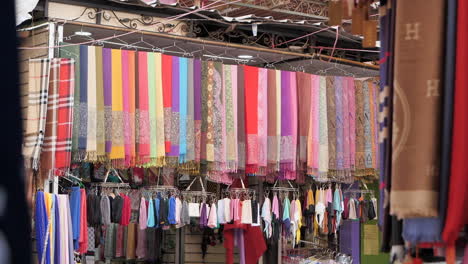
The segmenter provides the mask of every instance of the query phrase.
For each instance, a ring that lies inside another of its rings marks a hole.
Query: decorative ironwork
[[[85,15],[86,14],[89,19],[95,19],[97,16],[99,12],[98,8],[94,8],[86,7],[86,9],[85,7],[80,15],[73,19],[71,19],[71,21],[75,21],[79,19]]]

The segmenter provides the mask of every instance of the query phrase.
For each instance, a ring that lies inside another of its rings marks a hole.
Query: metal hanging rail
[[[154,36],[163,38],[195,43],[209,45],[213,45],[223,47],[228,47],[232,48],[262,52],[279,54],[291,56],[304,57],[312,59],[317,59],[332,60],[346,64],[353,65],[374,70],[379,70],[379,66],[369,64],[346,59],[325,55],[316,53],[312,54],[278,50],[260,47],[243,45],[234,43],[229,43],[188,37],[156,32],[144,31],[141,30],[137,32],[146,35]],[[126,31],[127,32],[135,31],[134,29],[120,28],[112,26],[104,25],[100,25],[82,22],[68,21],[64,24],[68,24],[82,26],[98,28],[110,30]]]

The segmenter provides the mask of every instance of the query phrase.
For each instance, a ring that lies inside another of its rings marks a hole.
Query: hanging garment
[[[210,209],[208,219],[207,226],[211,228],[215,228],[218,226],[217,217],[218,219],[217,212],[216,204],[212,203]]]
[[[390,212],[399,218],[434,217],[438,216],[438,195],[439,163],[439,137],[441,94],[439,83],[442,77],[442,59],[443,43],[444,7],[445,1],[433,1],[428,6],[426,2],[424,13],[419,11],[419,7],[424,2],[412,1],[411,3],[407,2],[398,3],[397,8],[395,42],[395,74],[394,121],[395,127],[393,128],[395,140],[392,153],[393,157],[392,168],[392,190],[390,196]],[[416,20],[422,21],[418,36],[408,36],[398,33],[405,29],[403,25]],[[423,69],[416,74],[406,74],[416,67]],[[422,45],[430,37],[432,45]],[[412,59],[418,59],[408,64],[408,53]],[[410,41],[415,45],[407,45],[408,41]],[[431,24],[430,29],[424,25]],[[426,142],[436,142],[433,144],[426,144]],[[412,126],[407,125],[410,121]]]
[[[267,96],[268,74],[268,69],[264,68],[258,68],[258,100],[257,110],[258,118],[257,132],[258,146],[258,167],[257,174],[260,175],[265,176],[267,167],[267,157],[268,149],[267,151],[268,119],[268,101],[266,100]]]
[[[252,224],[252,201],[250,200],[245,200],[243,201],[242,202],[241,221],[242,224]]]
[[[147,222],[146,226],[151,228],[155,226],[155,214],[154,201],[153,199],[149,199],[148,214]]]
[[[100,201],[101,219],[101,224],[103,225],[107,225],[111,223],[111,219],[110,204],[109,197],[106,195],[102,195]]]
[[[315,216],[315,220],[318,224],[319,227],[322,228],[326,209],[324,201],[322,198],[322,196],[323,190],[319,189],[316,191]]]
[[[161,218],[161,199],[159,192],[157,196],[154,200],[154,217],[155,227],[159,227],[160,226]]]
[[[196,203],[188,203],[188,209],[190,218],[191,217],[200,217],[200,204]]]
[[[271,202],[269,198],[267,197],[266,196],[264,202],[262,206],[262,211],[261,216],[264,222],[264,230],[263,230],[267,239],[269,239],[272,235],[272,224],[271,226],[272,218],[272,213]]]
[[[317,178],[318,181],[326,181],[328,177],[329,163],[329,150],[328,127],[328,111],[327,84],[327,80],[325,76],[320,76],[319,83],[319,155],[318,153],[319,160],[319,166]]]
[[[207,225],[208,224],[209,208],[207,208],[207,204],[203,203],[202,203],[200,207],[200,219],[199,224],[200,228],[205,228]]]
[[[81,194],[80,209],[80,216],[79,233],[80,231],[79,240],[79,247],[78,251],[82,254],[86,253],[88,248],[88,235],[87,212],[86,193],[85,189],[80,189]]]
[[[246,174],[256,174],[258,169],[259,148],[258,141],[258,102],[259,68],[255,67],[248,66],[244,66],[244,83],[245,91],[244,95],[245,105],[245,122],[246,144]]]
[[[105,118],[104,95],[104,77],[103,70],[104,72],[103,61],[103,47],[96,47],[96,61],[95,59],[96,67],[96,152],[97,160],[105,160],[106,156],[105,145]],[[134,63],[134,58],[133,60],[128,63]]]
[[[256,200],[252,200],[251,204],[252,220],[252,226],[260,226],[260,213],[259,204]]]
[[[141,199],[139,211],[139,229],[141,230],[146,229],[147,225],[148,218],[146,204],[146,199],[143,197],[141,197]]]
[[[186,225],[190,224],[189,206],[189,204],[184,200],[182,204],[182,208],[181,217],[182,225]]]
[[[150,130],[148,92],[148,52],[138,52],[136,57],[137,61],[136,64],[137,68],[136,71],[138,74],[136,82],[136,118],[135,122],[136,132],[136,145],[137,161],[136,161],[138,165],[144,165],[150,161]]]
[[[349,211],[348,219],[350,220],[354,220],[358,219],[358,216],[356,210],[356,203],[354,199],[352,198],[350,198],[348,203]]]
[[[291,223],[290,214],[291,203],[288,197],[285,197],[283,201],[283,216],[282,214],[283,228],[286,235],[289,236],[290,232]]]
[[[72,187],[72,190],[70,196],[70,205],[72,224],[73,236],[74,250],[78,250],[79,246],[80,232],[80,225],[81,217],[80,219],[81,207],[81,192],[79,187]]]
[[[135,51],[128,51],[124,50],[122,53],[122,71],[123,93],[123,107],[124,135],[125,161],[125,167],[134,166],[135,164],[136,155],[135,148],[135,101],[136,97],[135,88]],[[99,116],[99,106],[98,108],[98,118]]]
[[[97,78],[96,55],[97,47],[93,46],[87,46],[87,76],[86,83],[87,91],[87,124],[86,157],[87,161],[96,162],[97,160]]]
[[[111,50],[112,62],[112,141],[111,152],[109,158],[113,163],[114,167],[121,167],[125,161],[124,140],[123,113],[122,85],[122,60],[121,58],[122,50],[113,49]]]
[[[182,201],[181,201],[178,196],[175,201],[175,219],[177,226],[175,227],[179,228],[183,226],[181,219],[182,211]]]
[[[112,60],[111,49],[103,48],[102,51],[102,65],[103,69],[102,73],[103,85],[104,122],[104,126],[103,131],[104,131],[105,151],[105,156],[109,157],[112,147]],[[102,138],[98,137],[98,141]]]
[[[307,150],[308,144],[309,130],[311,119],[311,100],[312,88],[311,81],[312,75],[307,73],[299,72],[297,74],[297,82],[298,104],[298,115],[299,125],[298,123],[299,137],[298,139],[299,143],[299,170],[306,170],[307,166]]]
[[[319,94],[320,78],[319,76],[311,75],[310,88],[310,106],[308,114],[309,121],[308,123],[309,125],[307,133],[307,169],[307,174],[312,176],[317,177],[319,166],[319,107]]]
[[[78,141],[78,160],[81,161],[85,160],[86,156],[87,146],[87,130],[88,120],[87,116],[88,108],[87,104],[88,100],[88,67],[88,50],[87,46],[80,45],[80,96],[79,94],[80,102],[80,106],[79,111],[80,117],[79,124],[80,122]]]
[[[256,226],[233,224],[226,224],[224,227],[224,240],[223,244],[226,250],[226,256],[225,263],[231,264],[234,263],[234,249],[236,237],[241,238],[237,245],[239,249],[240,253],[240,257],[241,261],[243,260],[245,264],[252,264],[257,263],[261,255],[265,252],[266,248],[265,241],[263,237],[261,228]]]
[[[187,113],[185,118],[186,120],[186,131],[185,135],[186,147],[185,164],[178,166],[183,171],[191,172],[198,171],[198,166],[195,162],[195,126],[194,115],[195,111],[194,102],[194,66],[194,59],[188,59],[187,64],[187,83],[188,81],[187,89]]]
[[[225,224],[226,222],[224,212],[224,199],[222,199],[217,201],[217,222],[220,224]]]
[[[224,209],[224,221],[225,223],[229,223],[233,220],[233,216],[231,212],[231,199],[230,199],[226,197],[226,198],[223,199]]]
[[[333,209],[335,212],[336,226],[336,230],[334,231],[338,231],[338,227],[340,226],[342,217],[342,212],[343,214],[344,209],[342,206],[343,202],[342,199],[341,190],[337,188],[336,187],[333,197]]]
[[[468,35],[462,26],[468,22],[468,3],[465,1],[458,1],[457,10],[457,30],[455,82],[454,100],[453,121],[452,155],[451,164],[451,169],[445,225],[443,231],[442,237],[445,242],[453,246],[458,236],[459,232],[468,220],[465,213],[468,205],[466,201],[466,192],[468,182],[466,178],[466,162],[465,160],[467,148],[464,138],[466,131],[465,125],[467,124],[466,119],[467,106],[464,102],[468,96],[467,91],[465,88],[468,81],[465,71],[468,65],[468,53],[465,47],[468,42]]]
[[[136,223],[130,223],[127,228],[126,237],[126,250],[125,255],[127,260],[135,259],[136,257],[136,237],[137,233],[136,232],[137,228]]]
[[[237,113],[238,121],[237,131],[238,133],[238,170],[245,170],[246,160],[246,135],[245,120],[246,116],[245,107],[245,85],[244,66],[239,66],[237,73],[238,73],[237,77],[238,85],[237,96],[238,102],[237,106],[238,114]]]
[[[361,176],[365,175],[365,120],[366,118],[364,110],[364,82],[361,80],[355,80],[355,108],[356,112],[355,119],[356,138],[355,147],[355,176]]]
[[[238,144],[237,136],[238,132],[237,130],[238,122],[237,118],[238,108],[237,88],[238,84],[238,78],[237,80],[238,72],[238,65],[223,65],[224,80],[225,90],[225,97],[226,101],[225,105],[226,129],[226,168],[228,172],[237,172],[237,165],[238,155],[237,142]]]
[[[137,235],[137,243],[136,252],[135,252],[138,259],[145,259],[146,257],[146,229],[147,228],[143,229],[138,228]]]
[[[120,223],[120,221],[122,217],[123,202],[123,198],[120,196],[118,195],[112,200],[111,205],[111,219],[113,223]]]
[[[281,71],[269,69],[268,72],[267,98],[268,102],[268,139],[267,137],[268,145],[268,173],[272,174],[275,172],[279,171],[280,153],[281,131]]]
[[[336,77],[328,76],[326,78],[326,86],[327,106],[328,128],[328,144],[329,148],[328,177],[333,179],[336,178],[337,172],[337,148],[338,146],[336,130],[336,125],[337,120],[336,111],[337,106],[336,103],[336,89],[337,85],[335,85]]]
[[[166,156],[166,160],[169,166],[173,167],[178,164],[179,156],[179,148],[180,130],[179,132],[180,124],[180,70],[179,57],[172,56],[172,79],[171,102],[172,100],[171,109],[171,125],[170,144],[171,150]]]
[[[284,179],[291,180],[296,179],[296,159],[297,137],[297,93],[296,72],[281,71],[281,103],[282,107],[281,112],[281,139],[280,170]]]
[[[44,261],[41,263],[50,263],[50,243],[48,242],[49,238],[50,227],[49,223],[51,220],[47,213],[45,201],[45,196],[44,192],[40,191],[36,193],[35,214],[35,222],[36,242],[36,246],[38,254],[38,258],[39,262]],[[43,247],[46,246],[46,248]]]
[[[179,108],[180,112],[179,119],[179,163],[186,163],[187,145],[186,137],[187,131],[187,104],[188,82],[188,58],[180,58],[179,61]]]
[[[172,56],[167,55],[163,54],[162,57],[162,85],[163,93],[164,115],[164,126],[165,148],[165,152],[169,153],[171,149],[171,139],[172,141],[171,132],[172,126],[171,122],[172,118],[172,62]]]
[[[199,163],[201,159],[202,130],[201,131],[202,123],[202,83],[201,76],[202,70],[201,61],[198,59],[194,59],[193,65],[194,69],[193,78],[194,82],[193,87],[194,85],[194,97],[193,95],[194,101],[194,149],[195,161],[197,164],[195,168],[197,172],[199,169]]]
[[[177,224],[176,217],[176,200],[173,196],[169,198],[168,203],[169,207],[168,208],[168,222],[170,225],[174,225]]]

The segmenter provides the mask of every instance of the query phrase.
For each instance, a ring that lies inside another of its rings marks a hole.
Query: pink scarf
[[[318,158],[319,150],[319,92],[320,80],[319,76],[311,75],[311,80],[310,85],[311,93],[310,114],[310,118],[308,134],[307,143],[307,174],[311,175],[316,176],[318,172],[319,156]]]
[[[266,175],[268,146],[267,144],[268,126],[268,102],[267,98],[268,94],[267,90],[268,78],[268,70],[264,68],[259,68],[258,73],[258,168],[257,175]]]

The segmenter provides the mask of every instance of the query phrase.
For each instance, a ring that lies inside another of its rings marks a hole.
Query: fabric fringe
[[[89,151],[91,152],[86,152],[86,156],[85,160],[88,162],[94,163],[95,162],[98,160],[97,157],[97,152],[95,151]]]
[[[200,163],[194,161],[190,161],[182,164],[179,164],[178,169],[179,173],[183,174],[196,175],[200,173]]]
[[[393,206],[392,208],[392,212],[389,212],[393,215],[395,215],[400,219],[409,218],[417,216],[418,218],[422,217],[420,218],[438,217],[438,213],[439,214],[437,209],[421,209],[409,208],[397,207]],[[398,212],[397,214],[394,212]]]
[[[117,169],[121,169],[125,168],[125,159],[123,158],[121,159],[117,159],[111,160],[111,165],[112,167]]]
[[[85,160],[86,158],[86,154],[87,156],[86,150],[82,149],[80,149],[72,153],[72,162],[81,162]]]

